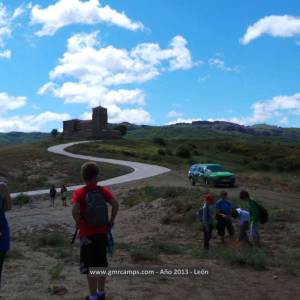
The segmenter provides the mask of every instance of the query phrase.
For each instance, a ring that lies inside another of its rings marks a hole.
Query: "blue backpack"
[[[85,202],[86,200],[86,208],[85,217],[86,223],[90,226],[104,226],[108,225],[109,221],[108,209],[101,187],[97,187],[97,189],[93,190],[87,190],[86,197]]]

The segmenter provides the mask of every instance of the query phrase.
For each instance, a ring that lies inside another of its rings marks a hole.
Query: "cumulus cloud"
[[[141,30],[144,28],[143,23],[133,21],[123,12],[119,12],[106,5],[101,7],[99,0],[90,0],[86,1],[74,0],[58,0],[56,3],[45,8],[42,8],[38,5],[32,6],[31,15],[31,25],[40,24],[43,28],[36,33],[39,36],[52,36],[60,29],[66,26],[74,24],[86,24],[91,25],[101,23],[118,26],[132,31]]]
[[[225,64],[224,60],[219,57],[217,57],[209,59],[209,65],[214,68],[216,68],[222,71],[227,72],[231,72],[238,73],[240,71],[238,66],[230,67]]]
[[[4,132],[17,131],[27,132],[40,131],[42,126],[50,122],[57,121],[61,122],[65,120],[70,119],[70,115],[65,113],[60,114],[51,112],[44,112],[38,115],[32,115],[18,116],[3,118],[5,117],[0,117],[0,132]]]
[[[11,51],[9,50],[3,50],[5,51],[0,51],[0,60],[1,58],[6,59],[10,59],[11,57]]]
[[[17,109],[25,106],[27,102],[27,98],[23,96],[12,96],[6,93],[2,92],[0,92],[0,102],[1,112],[4,112]]]
[[[168,113],[168,117],[172,117],[170,118],[175,117],[179,117],[183,115],[183,114],[184,113],[180,112],[173,110],[172,110]]]
[[[189,69],[193,67],[193,61],[190,52],[186,46],[187,42],[182,36],[176,36],[172,39],[168,48],[162,50],[159,44],[151,43],[147,43],[139,44],[131,50],[116,48],[111,45],[103,47],[97,37],[97,32],[89,34],[77,34],[69,38],[67,45],[67,50],[59,60],[59,64],[50,72],[49,76],[51,80],[39,89],[38,93],[41,95],[46,93],[50,93],[54,96],[62,99],[67,103],[87,103],[90,107],[101,105],[106,107],[111,110],[110,121],[122,119],[123,122],[126,116],[131,123],[133,120],[130,116],[135,116],[134,121],[140,124],[142,117],[145,123],[149,122],[151,118],[147,112],[139,108],[121,109],[121,105],[144,105],[145,101],[145,96],[144,91],[138,88],[121,88],[122,85],[135,84],[139,84],[158,77],[162,72]]]
[[[5,44],[6,40],[10,38],[12,34],[13,28],[13,24],[15,20],[16,19],[23,14],[23,9],[20,7],[16,8],[13,12],[9,12],[2,2],[0,2],[0,55],[0,59],[3,58],[9,59],[11,56],[11,51],[9,50],[3,48],[5,48]]]
[[[276,96],[269,100],[256,102],[252,107],[253,113],[252,117],[250,117],[250,121],[252,121],[252,123],[263,122],[272,118],[277,117],[283,120],[284,119],[287,123],[287,116],[282,114],[296,115],[300,116],[300,92],[290,96]]]
[[[289,37],[300,34],[300,18],[292,16],[286,15],[270,15],[272,16],[267,16],[259,20],[252,25],[248,27],[246,33],[242,38],[241,43],[245,45],[258,38],[263,35],[269,35],[275,37]]]

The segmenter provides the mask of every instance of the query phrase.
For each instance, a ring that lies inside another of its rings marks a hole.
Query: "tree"
[[[122,136],[126,135],[128,129],[126,125],[122,124],[115,126],[115,128],[113,129],[120,131],[120,132]]]
[[[58,130],[56,129],[52,129],[51,133],[51,137],[52,135],[53,139],[57,139],[56,138],[58,134]]]

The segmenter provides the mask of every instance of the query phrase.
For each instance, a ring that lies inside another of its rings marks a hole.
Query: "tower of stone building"
[[[107,129],[108,118],[107,115],[107,109],[101,106],[93,108],[92,119],[93,135],[96,137],[101,131],[102,130]]]

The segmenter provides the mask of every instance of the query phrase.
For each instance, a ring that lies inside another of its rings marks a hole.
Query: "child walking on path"
[[[87,300],[105,300],[105,283],[106,277],[92,277],[89,272],[91,268],[108,267],[107,254],[107,233],[113,226],[118,210],[119,204],[107,187],[102,187],[97,185],[97,181],[99,173],[99,169],[96,163],[90,162],[83,165],[81,171],[82,176],[85,186],[76,190],[74,193],[72,201],[72,214],[79,232],[80,242],[80,270],[81,274],[86,274],[90,291],[90,295],[85,298]],[[112,206],[111,215],[108,215],[107,203]]]
[[[50,198],[50,202],[51,200],[50,206],[54,207],[55,203],[56,191],[56,189],[54,185],[52,185],[49,192]]]
[[[62,206],[63,205],[65,208],[67,205],[66,201],[67,199],[67,189],[65,185],[62,185],[60,193],[61,193]]]

